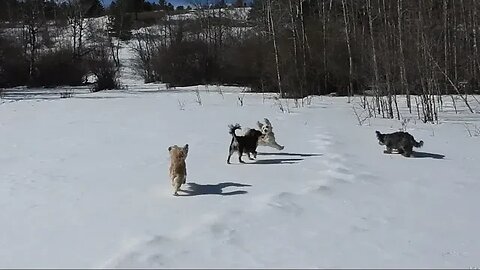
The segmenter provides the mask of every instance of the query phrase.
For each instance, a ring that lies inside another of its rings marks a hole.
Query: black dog
[[[256,159],[257,154],[256,150],[258,143],[258,139],[263,135],[260,131],[256,130],[252,130],[248,135],[241,136],[237,136],[234,132],[242,127],[238,124],[235,125],[229,125],[230,131],[228,132],[232,135],[232,139],[229,148],[229,154],[227,160],[227,164],[230,164],[230,158],[233,153],[237,150],[239,157],[239,162],[244,163],[241,158],[243,153],[247,153],[248,158],[251,160],[254,159],[250,155],[251,152]]]

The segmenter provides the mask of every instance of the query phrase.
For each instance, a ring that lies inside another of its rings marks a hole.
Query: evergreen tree
[[[103,6],[100,0],[79,0],[81,1],[81,5],[83,9],[86,18],[87,17],[97,17],[103,15],[105,11]]]

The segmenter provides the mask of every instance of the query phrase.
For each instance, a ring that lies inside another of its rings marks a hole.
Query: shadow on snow
[[[187,196],[210,195],[220,195],[225,196],[245,194],[248,192],[244,190],[224,191],[223,189],[231,187],[249,187],[252,185],[230,182],[226,182],[215,184],[199,184],[192,182],[190,182],[185,184],[188,185],[189,189],[185,190],[182,189],[183,193],[179,193],[178,197],[179,196]]]

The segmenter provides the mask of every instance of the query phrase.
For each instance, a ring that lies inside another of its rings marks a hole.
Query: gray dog
[[[412,135],[407,132],[396,132],[388,134],[383,134],[376,130],[376,135],[380,145],[385,145],[387,149],[383,152],[388,154],[392,153],[392,150],[395,149],[401,154],[406,157],[410,157],[413,151],[413,147],[419,148],[423,146],[423,141],[417,142]]]

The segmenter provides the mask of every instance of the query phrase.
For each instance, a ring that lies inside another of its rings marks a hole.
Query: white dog
[[[260,130],[263,135],[258,139],[258,145],[261,146],[266,146],[274,148],[278,150],[283,150],[284,146],[279,145],[276,141],[272,126],[270,121],[266,118],[264,118],[265,122],[265,124],[264,124],[257,120],[257,124]],[[254,131],[250,128],[245,135],[247,135]]]

